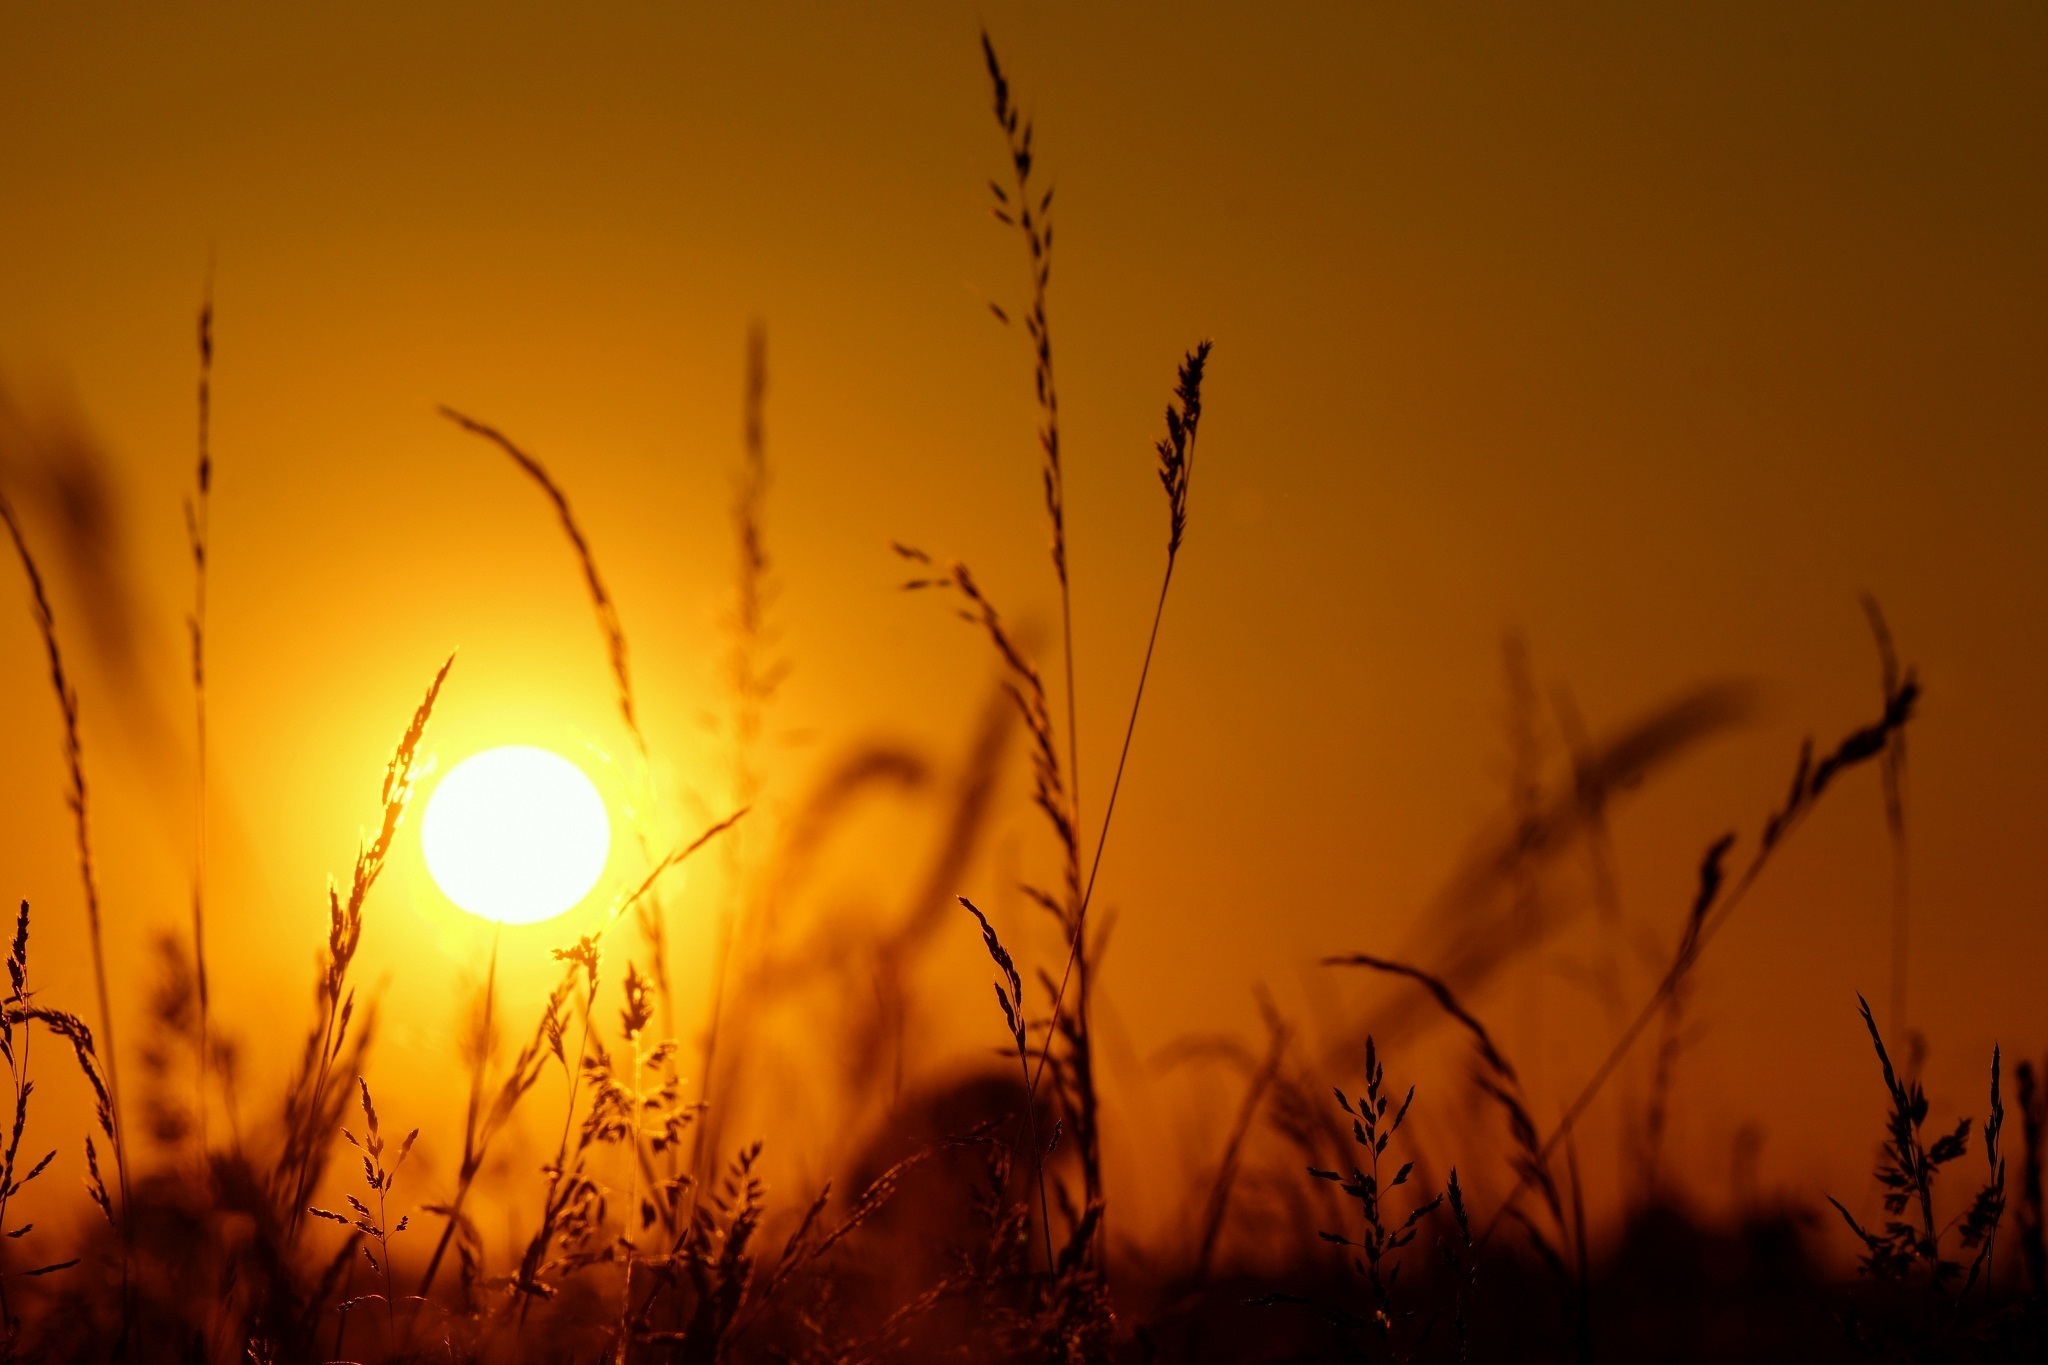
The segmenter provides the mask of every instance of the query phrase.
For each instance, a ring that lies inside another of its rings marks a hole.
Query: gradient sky
[[[61,626],[76,636],[118,973],[145,970],[144,930],[183,916],[188,731],[179,621],[189,587],[178,504],[190,476],[194,312],[211,258],[218,312],[214,621],[217,913],[241,976],[224,1009],[303,1011],[324,885],[372,814],[379,766],[439,659],[460,646],[439,742],[623,746],[580,581],[532,488],[432,412],[450,402],[514,433],[569,487],[619,599],[678,831],[718,803],[701,715],[717,706],[745,329],[769,329],[770,535],[792,678],[776,713],[785,796],[827,755],[877,734],[957,753],[988,683],[983,648],[930,602],[897,595],[892,537],[967,558],[1014,618],[1056,620],[1038,507],[1028,355],[983,305],[1020,298],[1019,249],[986,215],[984,180],[1003,169],[975,29],[996,35],[1060,196],[1053,312],[1066,423],[1085,799],[1100,800],[1141,649],[1165,538],[1149,447],[1182,349],[1216,338],[1191,528],[1099,895],[1121,914],[1103,989],[1132,1058],[1194,1027],[1255,1027],[1254,981],[1303,1013],[1385,999],[1378,983],[1318,984],[1323,953],[1396,949],[1506,791],[1502,637],[1522,633],[1544,693],[1565,685],[1598,731],[1707,678],[1753,678],[1765,688],[1760,717],[1657,775],[1616,818],[1625,908],[1668,940],[1711,836],[1758,827],[1806,734],[1831,739],[1875,714],[1878,669],[1857,594],[1875,592],[1928,692],[1911,750],[1912,1020],[1927,1031],[1936,1115],[1979,1109],[1989,1045],[2038,1054],[2048,950],[2048,383],[2048,17],[2038,5],[1701,5],[537,6],[162,7],[116,20],[89,7],[13,4],[0,19],[0,377],[39,430],[80,422],[106,454],[139,623],[131,662],[91,649],[80,585],[51,552]],[[1721,1199],[1733,1131],[1761,1124],[1766,1185],[1863,1191],[1882,1098],[1853,1004],[1889,993],[1888,852],[1873,773],[1833,795],[1707,959],[1678,1121],[1703,1200]],[[52,710],[26,613],[0,618],[5,888],[46,906],[48,990],[85,1005],[76,911]],[[402,866],[371,946],[402,1039],[447,1050],[446,977],[481,943]],[[1540,1113],[1556,1113],[1593,1047],[1563,944],[1540,961],[1555,1019],[1529,1033],[1505,991],[1478,1002],[1525,1050]],[[1038,958],[1056,950],[1000,885],[1044,850],[1020,798],[970,879]],[[978,946],[964,922],[941,973],[994,1044]],[[844,855],[846,886],[899,886],[905,870],[872,842]],[[38,522],[35,473],[15,458],[0,471]]]

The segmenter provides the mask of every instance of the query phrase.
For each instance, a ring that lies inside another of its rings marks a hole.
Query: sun
[[[424,857],[433,881],[457,906],[484,919],[511,924],[536,923],[566,912],[584,899],[601,878],[610,852],[611,826],[603,799],[589,777],[573,762],[545,748],[507,745],[478,752],[452,768],[429,795],[421,827]]]

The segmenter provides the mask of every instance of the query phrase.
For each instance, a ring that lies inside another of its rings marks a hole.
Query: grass
[[[1644,1198],[1601,1224],[1579,1161],[1582,1124],[1654,1030],[1651,1085],[1622,1105],[1653,1153],[1673,1107],[1682,1013],[1708,949],[1814,809],[1860,768],[1877,767],[1894,859],[1892,1030],[1906,1026],[1904,743],[1920,694],[1873,602],[1883,688],[1879,713],[1823,751],[1808,744],[1754,838],[1709,841],[1691,899],[1669,914],[1669,951],[1628,998],[1606,801],[1742,712],[1739,695],[1703,688],[1618,736],[1595,740],[1564,695],[1555,707],[1568,773],[1553,791],[1528,649],[1508,649],[1513,770],[1505,835],[1457,877],[1440,926],[1469,949],[1416,961],[1360,950],[1327,958],[1427,1007],[1469,1050],[1464,1071],[1397,1087],[1384,1031],[1326,1051],[1260,994],[1264,1040],[1183,1039],[1173,1060],[1230,1068],[1180,1133],[1131,1104],[1133,1158],[1161,1166],[1174,1139],[1204,1140],[1167,1233],[1119,1218],[1106,1111],[1127,1101],[1098,1062],[1097,987],[1109,933],[1090,917],[1190,520],[1212,349],[1204,339],[1180,357],[1149,458],[1165,499],[1162,572],[1112,771],[1083,819],[1064,446],[1050,320],[1052,200],[1032,130],[991,41],[982,43],[1007,175],[991,185],[996,219],[1024,245],[1039,492],[1061,621],[1057,660],[1040,660],[966,563],[897,545],[910,584],[953,606],[993,652],[1001,687],[953,769],[887,744],[855,749],[802,790],[767,752],[786,657],[775,623],[764,334],[748,339],[721,737],[731,813],[673,839],[682,817],[657,800],[622,608],[570,503],[575,471],[552,469],[494,425],[444,408],[542,494],[588,593],[618,711],[641,765],[638,879],[592,933],[554,948],[554,984],[534,999],[505,998],[494,949],[465,1032],[461,1104],[392,1139],[373,1100],[378,992],[356,973],[363,935],[383,932],[377,888],[407,813],[453,657],[436,669],[382,773],[374,821],[346,879],[331,885],[310,1017],[287,1084],[246,1107],[207,933],[206,747],[213,313],[199,311],[198,462],[186,514],[193,579],[190,676],[197,743],[189,933],[163,938],[154,992],[108,981],[103,936],[144,926],[102,919],[77,697],[27,529],[0,497],[52,683],[97,995],[97,1026],[38,997],[29,977],[30,908],[17,915],[0,1029],[14,1109],[0,1163],[0,1359],[736,1362],[1773,1358],[2038,1359],[2048,1328],[2042,1170],[2048,1099],[2031,1061],[2011,1069],[2018,1144],[2008,1130],[2003,1052],[1993,1051],[1980,1178],[1962,1200],[1948,1193],[1971,1152],[1972,1120],[1929,1131],[1929,1099],[1863,1009],[1887,1100],[1878,1225],[1834,1204],[1863,1261],[1856,1284],[1831,1276],[1805,1210],[1760,1205],[1730,1227],[1686,1217],[1648,1155]],[[1545,869],[1571,849],[1586,853],[1606,952],[1596,983],[1613,1028],[1606,1055],[1557,1106],[1511,1057],[1486,1014],[1502,985],[1539,1021],[1535,952],[1557,921]],[[788,914],[864,801],[905,791],[933,797],[939,830],[901,922]],[[1059,931],[1060,965],[1028,972],[1004,901],[970,884],[1016,731],[1051,854],[1021,893]],[[985,1057],[958,1075],[903,1079],[925,966],[970,943],[968,917],[995,975]],[[723,861],[718,940],[705,1000],[686,999],[671,983],[663,895],[670,872],[716,844]],[[60,1041],[91,1099],[81,1162],[28,1145],[36,1035]],[[124,1127],[112,1026],[117,1006],[146,997],[146,1160]],[[56,1172],[83,1177],[90,1214],[71,1229],[12,1225],[21,1191]],[[777,1168],[777,1146],[808,1126],[824,1170]],[[1505,890],[1510,914],[1498,936],[1471,933],[1466,909]],[[447,1172],[406,1164],[423,1131],[459,1155]]]

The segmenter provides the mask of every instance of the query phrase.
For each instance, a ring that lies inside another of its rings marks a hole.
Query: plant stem
[[[204,931],[207,835],[208,741],[205,666],[210,508],[210,436],[212,345],[212,284],[209,264],[208,281],[198,323],[199,371],[197,399],[197,457],[196,496],[187,504],[188,536],[194,567],[194,606],[190,624],[191,665],[196,743],[191,911],[195,975],[199,1016],[195,1087],[196,1119],[202,1179],[208,1179],[208,1076],[210,1064],[210,993]]]
[[[478,1116],[485,1083],[492,1036],[496,976],[503,922],[496,921],[493,928],[482,1023],[472,1075],[465,1130],[464,1152],[458,1175],[458,1185],[442,1232],[423,1274],[417,1294],[423,1299],[427,1296],[458,1224],[466,1198],[481,1163],[482,1152],[479,1148]]]
[[[1055,995],[1051,1020],[1038,1066],[1029,1079],[1028,1097],[1034,1096],[1047,1062],[1060,1019],[1064,997],[1077,960],[1083,949],[1085,922],[1132,743],[1174,569],[1175,557],[1170,554],[1157,602],[1136,690],[1088,876],[1078,907],[1067,960]]]

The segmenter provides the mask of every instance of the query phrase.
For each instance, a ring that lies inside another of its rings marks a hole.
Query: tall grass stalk
[[[767,709],[787,671],[785,663],[772,656],[774,641],[769,615],[775,593],[763,522],[771,476],[766,453],[765,413],[768,379],[765,329],[757,325],[749,332],[743,398],[742,459],[735,481],[731,513],[736,549],[735,598],[728,626],[727,686],[730,700],[730,802],[735,809],[749,809],[758,801],[761,785],[759,742]],[[740,839],[724,841],[725,901],[719,924],[706,1026],[700,1057],[698,1101],[707,1118],[696,1125],[689,1168],[693,1175],[701,1173],[722,1129],[709,1105],[721,1040],[730,971],[749,892]],[[693,1180],[690,1199],[693,1217],[703,1182]]]
[[[554,949],[554,958],[565,964],[564,984],[573,990],[580,972],[585,986],[576,1005],[582,1021],[579,1039],[573,1057],[562,1049],[564,1035],[558,1023],[547,1038],[554,1056],[564,1071],[567,1089],[562,1126],[556,1156],[546,1170],[548,1181],[540,1222],[525,1251],[513,1287],[519,1301],[517,1324],[523,1327],[530,1304],[544,1292],[538,1275],[566,1202],[561,1198],[569,1157],[569,1145],[585,1058],[589,1055],[591,1027],[599,980],[600,951],[597,936],[588,936],[568,949]]]
[[[1292,1036],[1292,1030],[1268,1007],[1269,1046],[1265,1056],[1248,1080],[1244,1096],[1223,1149],[1205,1204],[1192,1279],[1199,1285],[1207,1281],[1227,1215],[1230,1197],[1238,1174],[1243,1151],[1266,1094],[1278,1079]]]
[[[1027,1101],[1035,1095],[1058,1030],[1069,981],[1079,969],[1081,978],[1079,1014],[1086,1015],[1088,962],[1086,947],[1087,916],[1127,764],[1180,548],[1185,537],[1195,444],[1201,413],[1201,384],[1212,343],[1205,340],[1183,358],[1174,395],[1179,407],[1169,404],[1165,411],[1166,434],[1156,444],[1160,478],[1168,501],[1169,525],[1166,563],[1123,739],[1086,879],[1074,912],[1067,959],[1053,1000],[1052,1017],[1037,1068],[1030,1079]]]
[[[444,1229],[432,1252],[417,1291],[422,1299],[429,1293],[442,1259],[463,1215],[462,1210],[475,1172],[482,1160],[482,1146],[478,1140],[478,1124],[490,1054],[494,1040],[497,970],[504,922],[493,921],[481,1017],[473,1042],[474,1051],[464,1128],[464,1150],[458,1170],[457,1193],[446,1207]]]
[[[205,937],[205,901],[207,854],[208,729],[205,654],[206,637],[211,468],[210,445],[211,382],[213,355],[213,314],[211,272],[198,318],[197,453],[194,491],[184,503],[188,545],[194,572],[193,606],[188,621],[195,743],[191,909],[193,953],[198,1015],[195,1113],[201,1171],[207,1168],[206,1156],[210,1148],[208,1129],[208,1078],[211,1066],[210,993]]]

